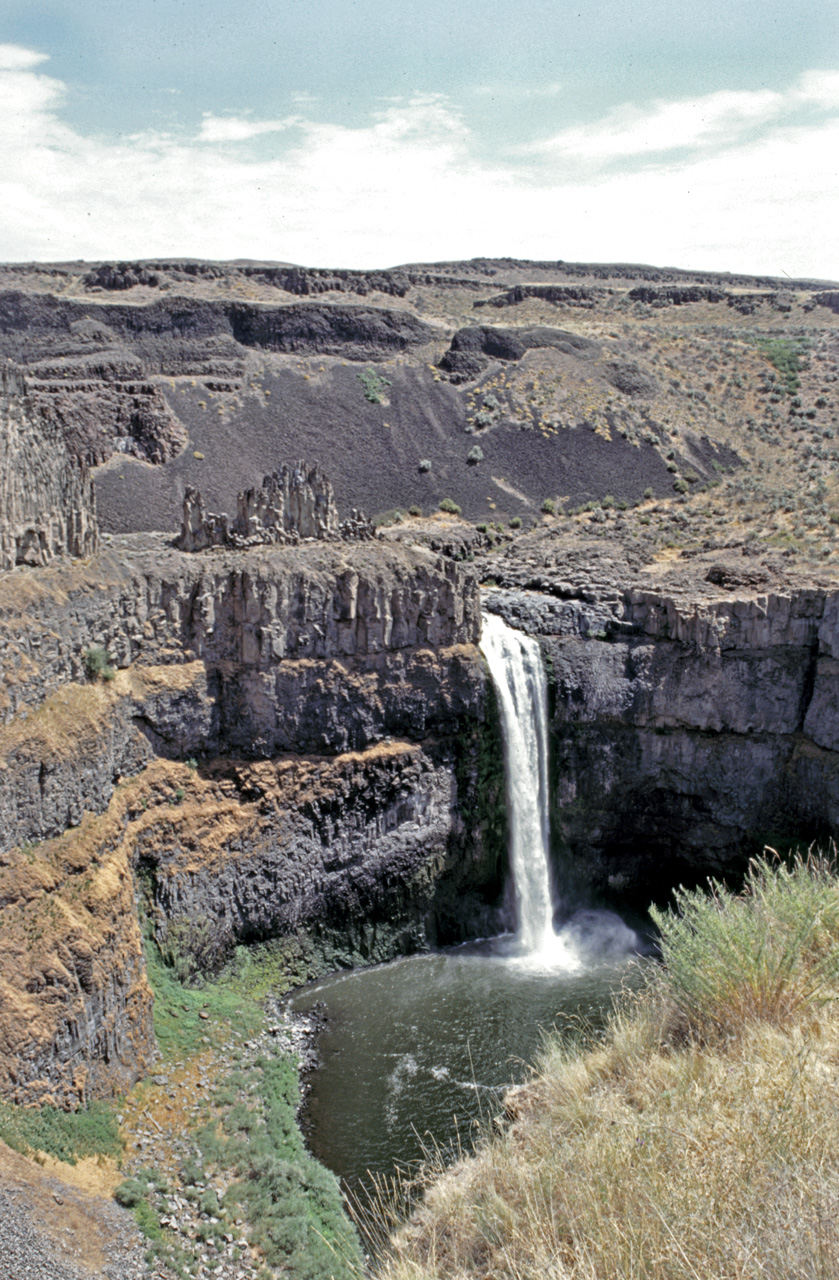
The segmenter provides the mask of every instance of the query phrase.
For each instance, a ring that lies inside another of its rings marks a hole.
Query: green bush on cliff
[[[461,511],[460,507],[453,499],[446,497],[439,502],[439,509],[445,513],[455,515],[459,515]]]
[[[365,397],[370,403],[381,404],[386,399],[387,389],[391,384],[390,380],[369,368],[357,374],[358,379],[362,385]]]
[[[90,647],[83,653],[83,664],[86,677],[89,681],[94,681],[100,678],[106,681],[114,680],[116,672],[111,663],[111,659],[107,649],[102,646],[95,645]]]

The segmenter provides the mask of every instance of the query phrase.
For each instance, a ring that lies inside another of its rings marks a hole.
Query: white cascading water
[[[524,960],[554,967],[575,968],[579,962],[575,948],[554,932],[549,862],[549,808],[547,720],[547,686],[540,647],[534,639],[510,627],[496,615],[484,614],[480,646],[487,661],[499,703],[504,744],[510,838],[510,860],[517,902],[518,926],[517,941],[519,954]]]

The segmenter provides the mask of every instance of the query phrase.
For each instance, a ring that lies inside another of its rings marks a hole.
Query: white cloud
[[[365,267],[487,254],[556,259],[644,261],[688,267],[839,277],[839,225],[835,216],[839,186],[839,112],[839,73],[813,72],[786,91],[714,93],[696,103],[658,102],[645,109],[626,108],[584,128],[557,132],[550,147],[485,160],[457,108],[434,94],[389,104],[359,128],[298,116],[275,120],[207,114],[198,136],[150,133],[119,139],[90,136],[69,127],[62,118],[63,85],[39,72],[40,55],[7,47],[0,69],[0,254],[2,260],[182,256],[268,258],[309,264]]]
[[[301,122],[299,117],[289,117],[280,120],[260,121],[234,117],[220,117],[205,113],[197,140],[201,142],[220,143],[233,143],[248,140],[266,134],[283,131]]]
[[[596,162],[712,144],[717,146],[738,138],[744,129],[777,118],[785,102],[782,95],[771,91],[745,92],[720,91],[694,100],[658,101],[646,108],[622,107],[601,121],[564,130],[529,151],[559,158],[581,158]]]
[[[49,56],[20,46],[5,44],[0,44],[0,70],[9,71],[27,70],[47,60]]]

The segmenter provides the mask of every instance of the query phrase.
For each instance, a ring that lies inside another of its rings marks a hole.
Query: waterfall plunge
[[[524,961],[557,968],[574,968],[580,961],[573,946],[554,932],[549,863],[549,810],[546,682],[541,652],[537,641],[509,627],[498,616],[484,613],[481,646],[487,662],[499,702],[504,743],[510,838],[510,857],[517,904],[518,923],[517,942],[519,955]]]

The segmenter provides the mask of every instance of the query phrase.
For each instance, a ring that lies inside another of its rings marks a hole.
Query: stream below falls
[[[508,954],[509,940],[470,944],[443,952],[413,956],[370,969],[336,974],[298,991],[290,1006],[299,1013],[324,1004],[327,1022],[318,1039],[319,1065],[309,1078],[310,1090],[306,1104],[307,1139],[311,1152],[338,1175],[350,1192],[369,1182],[368,1174],[385,1175],[435,1149],[471,1148],[477,1125],[501,1113],[504,1091],[524,1079],[539,1050],[545,1033],[553,1028],[573,1032],[601,1026],[616,989],[639,981],[643,962],[623,956],[588,960],[576,967],[553,971],[519,962]]]

